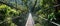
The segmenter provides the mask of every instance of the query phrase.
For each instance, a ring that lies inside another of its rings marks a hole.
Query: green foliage
[[[44,5],[43,4],[43,0],[40,0],[40,6]]]
[[[11,9],[11,8],[5,5],[1,5],[0,8],[1,13],[0,11],[0,13],[6,16],[12,16],[19,15],[19,11],[15,10],[16,9]]]
[[[53,13],[52,13],[48,15],[48,20],[53,20],[55,18],[55,14]]]
[[[38,23],[33,26],[43,26]]]
[[[38,24],[36,23],[37,26],[41,25],[42,26],[47,26],[51,24],[47,23],[47,21],[42,19],[49,19],[47,20],[52,21],[54,18],[56,21],[55,16],[54,12],[55,14],[55,9],[53,8],[54,4],[54,0],[40,0],[39,4],[40,2],[39,6],[40,4],[40,8],[41,7],[39,11],[36,12],[36,15],[38,15],[37,19],[34,21],[36,21],[41,24]]]
[[[39,0],[41,1],[40,4],[41,9],[37,12],[35,13],[37,14],[44,18],[48,18],[48,19],[51,18],[51,19],[55,17],[51,17],[49,15],[53,16],[54,15],[54,11],[55,11],[53,7],[53,1],[51,0]],[[50,14],[53,13],[53,15]],[[48,17],[48,16],[49,16],[49,17]]]
[[[0,4],[0,16],[2,16],[1,19],[2,17],[4,22],[5,21],[5,19],[8,24],[5,26],[15,26],[15,25],[12,21],[12,17],[20,15],[21,11],[14,9],[13,9],[10,7],[6,5],[2,4],[1,6]],[[10,24],[12,25],[7,25]],[[5,22],[5,24],[6,24],[6,23]]]

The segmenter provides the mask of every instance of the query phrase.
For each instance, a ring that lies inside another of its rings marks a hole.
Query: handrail
[[[57,7],[60,6],[60,4],[56,4],[58,5],[54,5],[53,7]]]
[[[48,19],[40,17],[43,19],[50,22],[50,23],[54,24],[58,26],[60,26],[60,24],[56,23],[52,21],[49,21]]]

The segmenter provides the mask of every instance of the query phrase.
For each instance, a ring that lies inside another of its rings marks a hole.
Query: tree
[[[14,25],[14,23],[12,23],[12,17],[19,15],[21,12],[18,11],[14,9],[11,9],[9,6],[3,4],[0,6],[0,16],[1,18],[0,19],[1,21],[5,21],[5,25],[4,26],[6,25],[6,26],[16,26],[16,25]],[[1,23],[0,26],[3,26],[2,24],[4,24],[4,23]],[[6,22],[8,22],[6,23]],[[11,24],[9,25],[9,24]],[[8,25],[7,24],[8,24]]]

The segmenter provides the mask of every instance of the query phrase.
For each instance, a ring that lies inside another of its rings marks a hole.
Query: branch
[[[37,0],[36,0],[34,5],[31,10],[31,12],[33,12],[35,7],[37,3]]]
[[[12,8],[19,9],[13,6],[9,4],[11,3],[8,3],[0,1],[0,3],[4,4]]]

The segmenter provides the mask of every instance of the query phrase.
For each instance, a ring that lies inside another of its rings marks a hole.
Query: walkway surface
[[[29,15],[25,26],[34,26],[34,21],[32,17],[32,14],[30,12]]]

